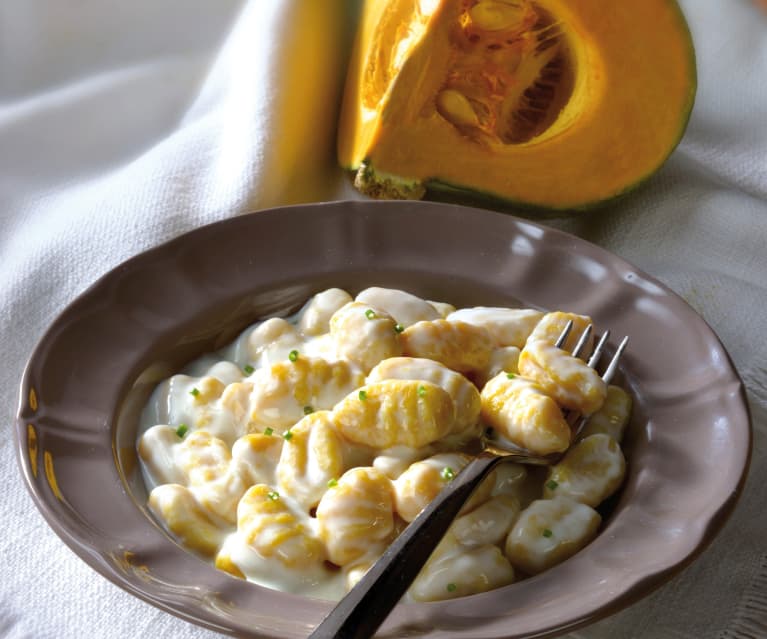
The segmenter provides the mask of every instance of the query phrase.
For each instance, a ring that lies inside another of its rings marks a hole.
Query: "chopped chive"
[[[419,385],[417,389],[417,395],[421,397],[425,396],[426,394],[426,389],[423,385]]]
[[[269,436],[270,436],[273,434],[273,430],[271,427],[267,427],[264,431],[264,435]]]
[[[190,392],[191,395],[195,397],[199,396],[200,392],[196,387],[193,387]]]
[[[447,466],[441,470],[440,474],[443,480],[448,481],[452,480],[455,476],[455,471],[451,467]]]
[[[370,320],[375,319],[376,315],[375,311],[371,309],[367,309],[365,312],[365,316]]]
[[[176,434],[179,438],[183,438],[188,431],[188,426],[184,423],[183,423],[179,425],[179,427],[175,430]]]
[[[271,491],[266,495],[269,500],[275,501],[279,499],[279,495],[280,494],[275,491]]]
[[[304,415],[308,415],[314,412],[313,406],[307,405],[303,407],[303,411]]]
[[[553,533],[550,529],[544,529],[542,533],[543,536],[547,538],[548,538],[552,537]]]
[[[249,375],[253,373],[255,369],[254,368],[254,367],[250,365],[247,365],[243,367],[243,371],[247,374]]]
[[[555,490],[558,486],[558,482],[552,479],[552,480],[547,481],[545,485],[550,490]]]
[[[365,401],[367,398],[367,392],[364,390],[360,390],[358,394],[358,397],[360,401]]]
[[[299,352],[296,350],[291,350],[289,353],[288,357],[291,362],[295,362],[298,360],[299,356]]]
[[[331,478],[327,483],[328,488],[332,488],[336,486],[337,486],[338,482],[335,478]]]
[[[507,373],[506,377],[509,379],[513,379],[517,376],[513,373]]]
[[[289,430],[288,430],[283,434],[283,438],[287,441],[288,441],[293,438],[293,433]]]
[[[405,329],[403,325],[399,323],[396,323],[394,327],[394,331],[397,333],[402,333]]]
[[[449,592],[453,592],[457,589],[457,585],[456,584],[451,582],[447,584],[446,589]]]

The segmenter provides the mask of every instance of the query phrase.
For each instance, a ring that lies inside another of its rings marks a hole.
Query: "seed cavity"
[[[522,144],[540,135],[551,127],[571,97],[574,84],[574,67],[562,24],[544,9],[530,0],[464,0],[464,9],[458,19],[458,26],[451,31],[451,52],[446,79],[435,98],[436,111],[462,134],[485,146]]]

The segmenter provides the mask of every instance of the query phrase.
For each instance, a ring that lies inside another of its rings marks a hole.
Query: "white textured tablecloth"
[[[45,524],[20,481],[11,433],[22,369],[37,339],[57,313],[100,275],[131,255],[201,224],[272,205],[356,197],[334,161],[334,128],[355,3],[338,0],[132,0],[4,0],[0,6],[0,385],[3,434],[0,443],[0,636],[12,638],[205,638],[218,636],[135,599],[92,571]],[[699,92],[686,137],[665,167],[639,192],[616,206],[570,219],[545,221],[610,249],[669,285],[701,313],[725,343],[748,387],[755,428],[753,461],[744,494],[731,520],[706,552],[670,583],[627,610],[570,635],[581,638],[753,639],[767,637],[767,177],[767,14],[748,0],[682,0],[698,50]]]

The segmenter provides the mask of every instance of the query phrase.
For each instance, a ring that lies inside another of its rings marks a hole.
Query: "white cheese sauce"
[[[339,600],[424,505],[464,466],[482,431],[480,395],[484,381],[503,371],[516,374],[517,356],[525,357],[525,341],[545,314],[533,309],[455,308],[447,303],[426,301],[405,291],[372,287],[353,297],[339,288],[315,294],[299,312],[288,318],[269,318],[249,326],[233,342],[218,351],[201,356],[156,387],[142,412],[137,445],[151,510],[173,536],[223,570],[267,587],[322,599]],[[535,520],[538,498],[557,499],[555,482],[550,481],[544,492],[541,475],[512,464],[502,466],[472,498],[432,561],[427,564],[407,597],[419,600],[438,600],[480,592],[503,585],[561,559],[561,546],[547,557],[551,539],[537,539],[539,525],[523,528],[515,522]],[[496,344],[490,367],[469,378],[437,361],[412,358],[398,336],[411,325],[445,318],[477,325],[491,333]],[[453,420],[434,429],[443,436],[414,447],[398,443],[387,448],[375,448],[363,433],[388,428],[386,441],[417,441],[407,437],[408,429],[417,428],[414,405],[420,419]],[[556,533],[579,545],[594,533],[594,523],[572,525],[573,508],[546,508],[546,534]],[[335,426],[336,407],[359,401],[359,433],[348,439]],[[446,393],[452,403],[452,412],[429,413],[431,403],[405,396],[415,389]],[[553,366],[566,362],[558,378],[566,378],[574,364],[566,358],[550,358]],[[623,475],[614,471],[610,486],[619,484]],[[619,419],[627,421],[625,402]],[[570,477],[562,489],[579,481]]]

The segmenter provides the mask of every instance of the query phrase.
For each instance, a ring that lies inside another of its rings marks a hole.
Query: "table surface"
[[[11,638],[140,637],[208,638],[221,635],[187,623],[130,596],[95,573],[63,544],[42,519],[20,480],[12,435],[21,373],[37,339],[64,306],[102,274],[137,252],[205,223],[275,205],[358,197],[333,159],[335,120],[354,15],[349,1],[185,0],[57,3],[50,0],[6,0],[0,8],[0,301],[1,403],[7,435],[0,442],[0,471],[6,479],[1,495],[0,545],[5,559],[0,570],[0,635]],[[767,313],[767,255],[767,13],[758,3],[682,0],[696,46],[700,88],[684,140],[660,172],[632,196],[610,207],[574,216],[541,220],[611,250],[675,290],[705,319],[722,340],[746,384],[754,425],[754,451],[745,490],[733,515],[709,548],[680,574],[638,604],[567,636],[585,639],[652,637],[680,639],[742,639],[767,636],[767,462]]]

